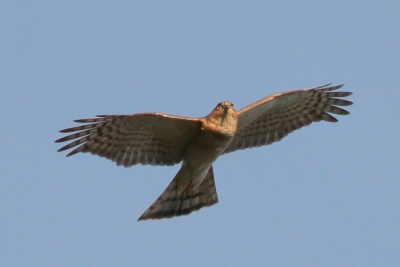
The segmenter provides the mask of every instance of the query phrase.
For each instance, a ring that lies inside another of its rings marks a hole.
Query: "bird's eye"
[[[216,107],[216,108],[218,111],[221,107],[221,103],[219,103]]]
[[[235,107],[231,102],[230,106],[234,111],[235,109]]]

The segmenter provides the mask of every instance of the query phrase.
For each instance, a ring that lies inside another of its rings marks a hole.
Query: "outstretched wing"
[[[113,161],[120,166],[129,167],[136,164],[148,165],[173,165],[181,161],[187,146],[199,133],[201,126],[202,118],[191,118],[168,115],[160,113],[142,113],[144,114],[122,115],[100,115],[93,119],[80,119],[74,121],[80,123],[86,123],[82,126],[77,126],[59,131],[65,133],[74,133],[57,140],[54,142],[62,142],[77,139],[57,151],[63,151],[75,147],[77,147],[66,156],[70,156],[80,152],[87,152],[104,157]]]
[[[279,141],[284,137],[293,131],[317,121],[337,122],[336,118],[329,114],[347,115],[349,112],[336,106],[348,106],[354,104],[347,100],[339,99],[336,97],[345,97],[351,95],[351,92],[330,92],[342,87],[344,85],[331,86],[328,84],[321,86],[304,90],[289,91],[272,95],[256,102],[238,111],[238,122],[236,134],[230,145],[225,151],[226,154],[237,150],[266,145]]]

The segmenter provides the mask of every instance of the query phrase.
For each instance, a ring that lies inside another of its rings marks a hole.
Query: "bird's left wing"
[[[182,159],[187,145],[198,135],[201,128],[202,119],[176,116],[159,113],[141,113],[143,114],[123,115],[99,115],[93,119],[80,119],[74,121],[80,123],[86,123],[82,126],[77,126],[59,131],[65,133],[74,133],[54,141],[61,142],[77,139],[57,151],[63,151],[78,146],[66,156],[70,156],[80,152],[88,152],[112,160],[118,165],[129,167],[136,164],[149,165],[173,165],[179,163]]]
[[[345,97],[351,95],[351,92],[330,92],[342,87],[343,85],[332,86],[326,85],[304,90],[299,90],[291,91],[275,94],[260,100],[238,111],[238,123],[236,133],[225,153],[229,153],[237,150],[266,145],[279,141],[284,137],[293,131],[317,121],[337,122],[336,118],[329,114],[347,115],[349,112],[336,106],[348,106],[354,104],[347,100],[339,99],[336,97]]]

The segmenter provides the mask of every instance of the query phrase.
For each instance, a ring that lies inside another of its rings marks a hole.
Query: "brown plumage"
[[[324,120],[330,122],[338,121],[330,113],[346,116],[349,112],[336,106],[350,106],[352,102],[338,98],[349,96],[351,92],[332,92],[344,85],[333,86],[325,85],[311,89],[291,91],[272,95],[256,102],[236,112],[232,102],[221,102],[208,116],[201,118],[193,118],[176,116],[159,113],[147,113],[128,115],[100,115],[93,119],[83,119],[74,121],[86,125],[61,130],[62,133],[73,133],[55,141],[60,142],[75,140],[58,150],[62,151],[74,148],[67,156],[73,155],[80,152],[88,152],[112,160],[119,166],[129,167],[136,164],[149,165],[173,165],[182,161],[182,166],[175,177],[167,188],[142,216],[138,220],[169,218],[188,214],[205,206],[210,206],[218,202],[212,165],[220,155],[238,150],[270,144],[279,141],[289,133],[313,122]]]

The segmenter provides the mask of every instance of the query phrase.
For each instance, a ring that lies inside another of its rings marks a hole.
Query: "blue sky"
[[[399,1],[114,1],[2,1],[0,5],[0,124],[1,155],[0,198],[0,266],[364,266],[400,266],[400,181],[399,152],[400,44]],[[240,108],[273,93],[322,85],[331,82],[337,84],[346,83],[342,90],[355,92],[348,98],[356,104],[348,108],[350,116],[337,116],[339,123],[317,123],[293,133],[281,141],[270,146],[233,153],[219,158],[213,166],[220,203],[185,217],[156,221],[135,222],[167,186],[179,168],[138,166],[124,169],[105,159],[86,154],[65,158],[66,153],[55,153],[60,145],[53,142],[61,136],[58,130],[74,125],[73,119],[92,117],[97,114],[126,114],[155,111],[187,116],[205,116],[220,101],[230,101]]]

